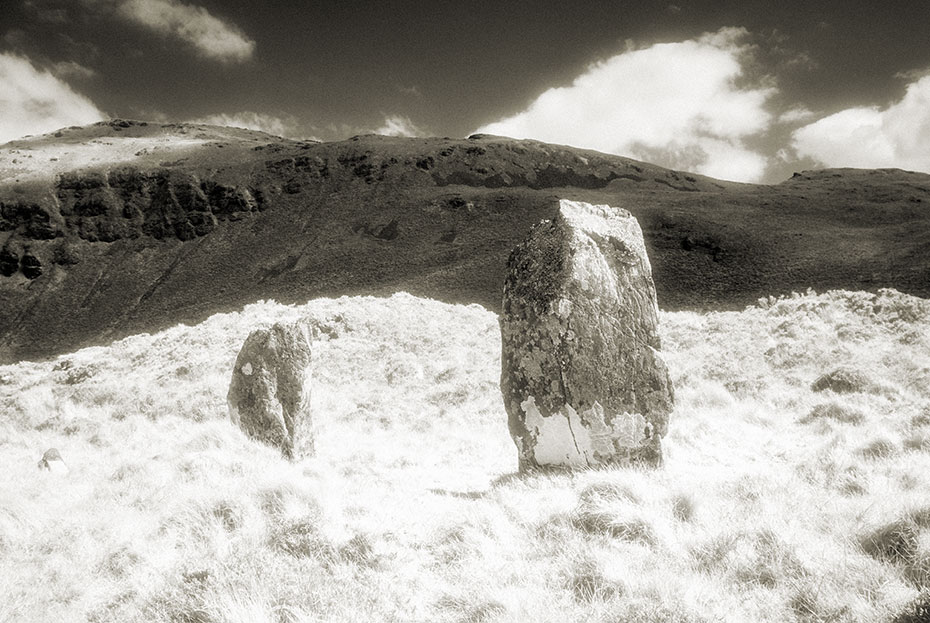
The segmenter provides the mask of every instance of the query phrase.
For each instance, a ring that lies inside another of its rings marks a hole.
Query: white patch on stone
[[[557,315],[563,320],[568,318],[571,313],[572,309],[572,303],[569,299],[565,298],[560,298],[558,302],[557,309]]]
[[[252,374],[253,370],[251,365],[252,364],[247,362],[247,363],[243,365],[241,369],[242,373],[246,375],[246,376],[250,376]]]
[[[598,456],[609,456],[615,453],[615,445],[631,448],[641,447],[646,439],[645,432],[648,425],[642,414],[623,412],[612,417],[610,426],[606,425],[604,409],[597,401],[588,409],[579,414],[571,405],[564,405],[556,412],[548,416],[543,416],[536,405],[534,397],[530,396],[520,404],[525,416],[524,423],[530,433],[529,438],[535,440],[532,453],[537,464],[570,467],[582,467],[599,463]],[[529,439],[523,439],[523,443],[527,443]]]
[[[576,250],[574,260],[572,264],[572,280],[579,284],[582,290],[597,293],[601,296],[615,298],[618,287],[615,273],[611,268],[605,256],[597,247],[596,242],[587,236],[576,237],[575,244]]]
[[[615,451],[612,439],[612,431],[606,424],[604,418],[604,410],[601,404],[596,400],[591,407],[580,414],[581,418],[585,424],[591,439],[593,451],[597,454],[608,456],[613,455]]]
[[[525,425],[535,439],[535,444],[532,450],[536,464],[572,467],[584,467],[594,462],[594,451],[591,438],[576,411],[569,405],[565,405],[557,412],[547,417],[543,416],[536,405],[534,397],[531,396],[520,404],[525,416]]]
[[[622,242],[631,252],[635,257],[642,258],[645,270],[651,274],[651,268],[645,246],[641,228],[637,220],[628,211],[606,205],[595,205],[563,199],[560,203],[560,216],[572,227],[589,235],[593,234],[605,239],[611,238]]]
[[[642,446],[645,439],[645,432],[647,427],[647,423],[644,417],[638,413],[623,413],[615,416],[611,422],[612,428],[612,437],[622,446],[633,448]]]

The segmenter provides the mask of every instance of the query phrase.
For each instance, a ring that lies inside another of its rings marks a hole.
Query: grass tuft
[[[730,576],[742,584],[756,584],[769,588],[775,588],[779,584],[805,577],[807,572],[792,548],[771,531],[765,529],[756,531],[719,535],[703,545],[692,550],[692,555],[701,570]]]
[[[457,623],[486,623],[506,613],[507,609],[505,605],[495,600],[480,600],[476,603],[470,599],[445,595],[436,602],[437,608],[452,615],[451,620]]]
[[[864,413],[860,410],[854,407],[835,401],[816,404],[807,415],[801,419],[801,423],[808,423],[824,419],[831,419],[838,422],[853,424],[861,424],[866,418]]]
[[[222,523],[223,527],[228,531],[233,531],[239,528],[242,523],[242,511],[238,504],[234,501],[226,500],[215,502],[211,510],[211,514]]]
[[[880,527],[861,539],[861,544],[864,551],[871,556],[879,560],[892,563],[905,563],[911,561],[916,554],[919,538],[918,528],[911,522],[904,520],[898,520]]]
[[[595,504],[599,503],[617,501],[626,501],[635,504],[639,504],[641,500],[632,487],[626,483],[614,481],[606,481],[591,484],[582,489],[579,495],[579,499],[583,503]]]
[[[605,601],[621,597],[624,591],[621,583],[607,579],[598,568],[596,564],[586,561],[576,567],[566,581],[566,588],[570,590],[575,600],[588,603],[596,601]]]
[[[863,471],[856,466],[852,466],[846,470],[839,478],[837,490],[846,495],[851,496],[865,495],[869,492],[867,477]]]
[[[315,518],[304,517],[294,519],[284,520],[272,526],[268,541],[273,548],[294,557],[301,558],[315,558],[319,560],[327,560],[333,557],[333,547],[320,532]]]
[[[877,560],[899,567],[904,578],[918,588],[923,590],[930,589],[930,507],[923,507],[911,511],[900,518],[879,527],[860,538],[860,545],[864,551]]]
[[[572,525],[582,532],[593,535],[602,535],[632,542],[637,542],[647,545],[653,545],[656,541],[656,535],[651,525],[645,520],[637,516],[636,511],[625,505],[606,505],[583,503],[572,514]]]
[[[844,393],[865,392],[870,390],[874,385],[871,379],[864,373],[858,369],[846,367],[841,367],[820,376],[811,384],[811,389],[816,392],[821,392],[829,390],[835,393]]]
[[[127,546],[120,546],[114,551],[105,556],[98,567],[98,572],[107,573],[116,577],[123,577],[130,573],[134,566],[138,564],[141,559],[140,555]]]
[[[338,548],[338,554],[339,558],[350,563],[363,567],[376,567],[378,564],[378,558],[375,552],[372,544],[367,536],[363,534],[356,534],[347,542]]]
[[[917,431],[912,431],[903,439],[902,446],[907,450],[922,452],[925,451],[930,451],[930,431],[922,430],[915,430]]]
[[[892,457],[897,453],[898,449],[897,445],[892,441],[883,437],[879,437],[862,446],[856,450],[856,453],[865,458],[870,459],[884,459]]]
[[[672,511],[675,518],[680,521],[685,522],[691,522],[695,517],[696,508],[692,497],[686,494],[680,493],[673,498],[672,505]]]
[[[820,593],[821,586],[808,581],[801,581],[789,602],[789,608],[801,623],[839,623],[855,619],[851,608],[848,604],[825,603],[824,598]]]
[[[926,623],[930,622],[930,592],[924,592],[906,606],[904,610],[895,616],[891,623]]]

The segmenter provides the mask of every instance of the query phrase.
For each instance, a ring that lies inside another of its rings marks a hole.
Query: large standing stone
[[[661,438],[666,434],[668,417],[673,405],[673,391],[667,369],[659,354],[658,317],[655,289],[640,227],[631,213],[621,209],[562,200],[557,218],[535,225],[527,240],[513,250],[509,260],[500,321],[502,337],[502,391],[509,418],[509,429],[518,449],[521,470],[538,466],[580,467],[608,463],[662,463]]]
[[[301,325],[277,323],[269,329],[255,330],[247,337],[237,357],[227,397],[230,417],[246,434],[278,448],[290,459],[313,454],[312,425],[310,407],[311,348],[306,330]]]

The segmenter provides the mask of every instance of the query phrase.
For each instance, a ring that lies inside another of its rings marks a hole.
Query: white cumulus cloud
[[[242,62],[251,58],[254,52],[255,42],[244,34],[238,27],[214,16],[203,7],[185,4],[176,0],[117,0],[116,5],[117,13],[126,19],[151,29],[163,35],[176,37],[192,45],[204,56],[211,59],[227,62]]]
[[[88,98],[77,93],[66,83],[55,77],[52,73],[36,68],[27,58],[3,52],[0,57],[0,144],[30,134],[40,134],[71,125],[82,125],[102,120],[106,117]]]
[[[777,122],[781,124],[793,124],[807,122],[814,118],[817,115],[812,111],[803,106],[799,105],[782,112],[778,117]]]
[[[388,136],[411,137],[421,137],[423,133],[409,118],[398,115],[392,115],[386,117],[382,126],[374,130],[374,133]]]
[[[858,107],[842,110],[795,130],[792,136],[792,146],[799,156],[812,158],[825,166],[871,168],[893,167],[930,172],[930,74],[909,84],[902,99],[883,110],[877,107]]]
[[[737,80],[744,77],[744,62],[751,50],[743,41],[748,32],[740,28],[725,28],[690,41],[652,45],[642,49],[630,49],[588,67],[570,86],[547,89],[522,112],[480,128],[476,132],[528,138],[582,147],[651,161],[664,166],[695,171],[709,176],[740,181],[755,181],[761,178],[768,162],[765,156],[745,146],[744,138],[766,131],[773,120],[764,105],[775,92],[774,87],[740,85]]]

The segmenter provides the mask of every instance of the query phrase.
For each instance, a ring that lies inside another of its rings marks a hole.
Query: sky
[[[894,167],[930,173],[930,1],[675,0],[663,2],[611,0],[403,0],[399,1],[309,0],[0,0],[0,142],[113,117],[167,122],[198,121],[259,129],[283,136],[331,141],[371,132],[394,135],[463,137],[482,132],[584,147],[729,180],[776,183],[803,169],[849,166],[867,168]]]

